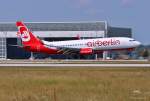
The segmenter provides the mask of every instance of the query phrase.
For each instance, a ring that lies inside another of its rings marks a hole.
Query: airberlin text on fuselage
[[[99,40],[96,40],[95,42],[95,40],[87,42],[87,46],[89,47],[102,46],[108,46],[119,45],[120,44],[120,40],[110,39],[108,40],[103,41]]]

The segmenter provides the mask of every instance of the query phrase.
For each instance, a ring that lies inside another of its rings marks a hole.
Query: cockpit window
[[[137,41],[133,39],[128,41],[132,41],[130,42],[135,41]]]

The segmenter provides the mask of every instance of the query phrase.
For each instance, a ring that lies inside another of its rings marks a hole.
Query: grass
[[[35,67],[29,68],[11,68],[8,67],[4,68],[0,68],[0,101],[149,101],[150,99],[150,68],[91,68],[41,68],[33,68]]]

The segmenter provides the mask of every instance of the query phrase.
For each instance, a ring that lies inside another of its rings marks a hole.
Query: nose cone
[[[136,41],[135,44],[136,47],[141,45],[142,44],[138,41]]]

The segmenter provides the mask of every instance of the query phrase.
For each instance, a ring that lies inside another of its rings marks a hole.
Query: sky
[[[127,27],[132,28],[133,32],[133,38],[143,43],[144,44],[150,44],[150,11],[149,13],[150,7],[150,0],[0,0],[0,22],[15,22],[19,20],[21,20],[27,22],[57,22],[84,21],[107,21],[109,25],[113,26],[114,27]]]

